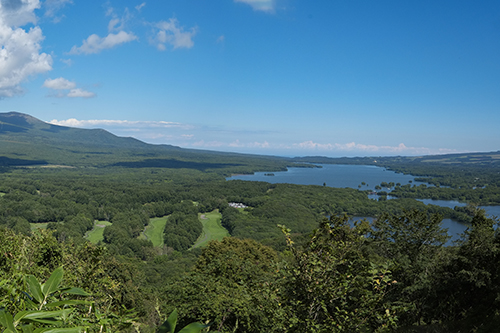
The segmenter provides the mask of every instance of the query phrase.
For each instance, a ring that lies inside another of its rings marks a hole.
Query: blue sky
[[[190,148],[290,156],[322,155],[341,156],[416,155],[477,151],[498,151],[500,147],[500,1],[445,1],[267,0],[89,1],[67,0],[0,0],[0,111],[19,111],[55,124],[86,128],[103,128],[121,136],[132,136],[149,143],[174,145]]]

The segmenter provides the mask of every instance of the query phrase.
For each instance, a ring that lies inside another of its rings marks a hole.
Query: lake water
[[[401,185],[412,184],[419,185],[424,183],[415,181],[415,177],[410,175],[400,174],[380,167],[363,165],[341,165],[323,164],[321,168],[288,168],[289,171],[273,172],[274,176],[266,176],[270,172],[257,172],[251,175],[237,175],[227,178],[227,180],[236,180],[261,181],[272,183],[286,183],[304,185],[321,185],[325,184],[330,187],[345,188],[345,187],[363,190],[375,190],[375,186],[383,182],[388,182],[400,183]],[[366,185],[360,185],[363,181]],[[382,189],[387,191],[389,189]]]
[[[345,188],[352,188],[362,190],[375,190],[375,186],[384,182],[391,183],[389,182],[399,183],[405,185],[410,183],[415,185],[426,184],[424,183],[415,181],[415,177],[411,175],[399,174],[381,167],[361,165],[339,165],[323,164],[321,168],[290,168],[286,171],[271,173],[275,176],[269,176],[270,172],[257,172],[251,175],[237,175],[227,178],[227,180],[235,180],[260,181],[271,183],[286,183],[302,185],[321,185],[325,184],[330,187]],[[467,230],[467,225],[458,222],[450,219],[443,219],[442,226],[448,229],[448,233],[452,237],[448,245],[453,241],[458,239],[460,234]],[[432,204],[453,209],[456,206],[465,206],[466,203],[450,200],[416,199],[426,204]],[[500,216],[500,206],[481,206],[489,216]],[[369,195],[370,198],[377,199],[378,195]],[[383,188],[382,190],[389,192],[391,189]],[[357,217],[354,219],[362,219],[362,217]],[[366,218],[371,221],[373,218]],[[366,185],[361,185],[363,181]]]

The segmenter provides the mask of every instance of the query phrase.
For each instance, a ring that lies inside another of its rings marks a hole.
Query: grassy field
[[[230,236],[228,232],[220,223],[221,219],[221,215],[217,210],[212,211],[212,212],[199,215],[199,219],[203,225],[203,230],[201,235],[195,243],[192,248],[195,248],[205,246],[209,241],[214,240],[222,240],[222,238]]]
[[[145,229],[143,233],[140,238],[145,239],[151,240],[151,241],[155,247],[161,247],[164,243],[163,232],[165,228],[166,223],[168,216],[158,218],[154,218],[150,219],[149,225]]]
[[[94,227],[94,229],[89,232],[86,236],[87,239],[92,243],[97,244],[98,242],[103,240],[103,236],[104,228],[107,226],[112,224],[112,223],[105,221],[96,221]]]

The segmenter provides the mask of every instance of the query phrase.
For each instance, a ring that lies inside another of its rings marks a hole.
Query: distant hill
[[[478,167],[482,166],[489,167],[500,167],[500,151],[495,152],[484,152],[464,153],[437,155],[415,156],[395,156],[373,157],[350,157],[332,158],[321,156],[310,156],[293,158],[292,160],[296,162],[327,164],[345,164],[387,166],[404,165],[409,164],[427,166],[473,166]]]
[[[152,167],[196,169],[204,171],[212,169],[227,169],[227,173],[250,172],[256,170],[282,170],[290,163],[287,159],[276,157],[186,149],[170,145],[152,145],[130,137],[119,137],[102,129],[81,129],[49,124],[29,115],[17,112],[0,113],[0,166],[57,165],[77,167],[111,167],[144,168]]]

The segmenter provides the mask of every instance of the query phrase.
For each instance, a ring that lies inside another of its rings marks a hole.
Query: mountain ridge
[[[50,124],[24,113],[12,111],[0,113],[0,166],[27,166],[31,160],[33,165],[49,164],[82,167],[116,167],[139,168],[154,167],[195,169],[200,170],[219,169],[230,166],[234,172],[243,172],[247,173],[253,170],[283,170],[288,162],[285,158],[270,156],[188,149],[166,144],[158,145],[149,144],[131,137],[119,137],[103,129],[82,129]],[[252,169],[242,167],[252,165]]]

